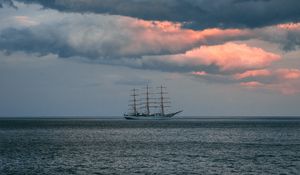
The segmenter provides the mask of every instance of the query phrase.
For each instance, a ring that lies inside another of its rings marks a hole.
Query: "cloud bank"
[[[190,0],[180,1],[117,1],[97,1],[93,0],[85,1],[71,1],[67,0],[61,1],[50,0],[46,1],[26,1],[18,0],[14,1],[2,0],[0,3],[3,10],[0,15],[5,17],[0,20],[4,24],[0,28],[0,50],[6,53],[21,52],[42,55],[54,54],[61,58],[78,59],[93,63],[128,66],[133,68],[182,73],[212,82],[237,84],[243,87],[276,89],[287,94],[298,92],[299,86],[298,68],[292,67],[273,68],[271,64],[280,62],[283,58],[280,53],[276,53],[260,47],[248,45],[242,42],[252,39],[259,40],[278,45],[282,51],[290,51],[299,49],[300,43],[300,23],[296,23],[299,19],[299,12],[294,9],[299,5],[299,1],[287,0],[283,6],[280,0],[235,0],[213,1],[194,1]],[[274,8],[281,12],[274,16]]]
[[[162,55],[183,53],[202,44],[209,44],[222,43],[226,41],[241,37],[245,33],[236,29],[228,29],[224,30],[218,29],[208,29],[201,31],[196,31],[188,29],[182,29],[180,24],[168,22],[150,21],[139,20],[132,18],[117,16],[96,15],[64,14],[57,20],[48,25],[47,21],[37,20],[28,16],[16,16],[12,19],[17,22],[17,25],[8,27],[1,30],[0,37],[0,49],[9,52],[18,51],[22,51],[30,53],[38,53],[42,55],[51,53],[59,55],[61,57],[66,57],[80,56],[89,59],[100,59],[139,58],[145,55]],[[58,15],[54,11],[52,15]]]
[[[94,13],[128,16],[146,20],[153,20],[179,22],[186,22],[186,27],[197,28],[212,28],[216,27],[223,28],[231,28],[235,27],[242,28],[248,27],[253,28],[290,22],[298,22],[300,19],[300,14],[299,10],[300,6],[300,1],[296,0],[223,0],[144,0],[140,1],[134,0],[88,0],[84,1],[80,0],[16,0],[25,3],[34,3],[39,4],[46,8],[50,8],[65,12]]]

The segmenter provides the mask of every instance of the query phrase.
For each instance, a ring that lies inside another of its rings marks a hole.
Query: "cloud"
[[[48,16],[57,16],[56,20],[26,16],[15,16],[14,20],[24,25],[21,27],[10,26],[0,30],[0,49],[8,53],[19,51],[43,55],[52,54],[58,55],[61,58],[79,58],[84,61],[115,65],[119,65],[142,69],[149,69],[170,72],[179,72],[183,73],[196,72],[200,72],[210,74],[205,77],[214,81],[222,81],[235,82],[228,78],[212,76],[209,75],[229,74],[268,67],[272,62],[279,60],[280,56],[256,47],[251,47],[245,44],[238,44],[226,41],[245,39],[253,35],[253,31],[236,29],[222,29],[214,28],[197,31],[189,29],[182,28],[182,24],[164,21],[148,21],[136,19],[128,17],[107,15],[85,14],[74,14],[70,13],[64,14],[50,10]]]
[[[271,74],[271,72],[270,71],[265,69],[260,69],[262,70],[251,70],[241,73],[236,74],[235,73],[234,78],[239,80],[242,79],[250,77],[261,77],[270,76]]]
[[[273,43],[276,43],[280,44],[283,50],[288,51],[295,50],[299,48],[300,44],[300,23],[284,23],[276,25],[260,28],[249,31],[253,37],[266,41]]]
[[[173,55],[169,55],[157,57],[143,57],[144,64],[152,64],[161,62],[161,64],[169,64],[176,68],[180,69],[184,68],[187,70],[199,72],[200,71],[208,71],[218,73],[222,72],[227,73],[240,71],[252,69],[256,69],[266,67],[270,65],[271,63],[280,59],[280,56],[263,50],[264,49],[254,47],[250,47],[245,44],[238,44],[229,42],[224,44],[219,45],[207,46],[203,46],[190,50],[183,54]],[[209,70],[210,68],[214,68],[213,70]],[[207,69],[203,68],[206,67]]]
[[[263,86],[263,84],[259,82],[255,81],[250,81],[252,82],[241,82],[240,85],[243,86],[250,88],[255,88]]]
[[[89,0],[85,1],[79,0],[65,0],[61,1],[55,0],[18,0],[16,1],[27,3],[35,3],[40,4],[46,8],[50,8],[65,12],[91,13],[96,13],[118,15],[128,16],[148,20],[152,20],[180,22],[185,22],[186,27],[198,28],[198,29],[219,27],[224,28],[231,28],[236,27],[240,28],[247,27],[254,28],[289,22],[299,22],[300,18],[300,11],[299,13],[300,4],[300,0],[228,0],[175,0],[145,0],[141,1],[131,0],[123,1],[125,0]]]
[[[260,48],[250,47],[245,44],[236,44],[229,42],[231,43],[226,43],[222,45],[206,46],[201,46],[200,48],[192,50],[187,52],[186,55],[189,59],[200,61],[200,63],[207,65],[211,65],[213,64],[219,66],[221,71],[231,71],[243,69],[252,69],[261,67],[265,67],[269,65],[274,61],[278,60],[281,56],[271,53],[267,52]]]
[[[281,59],[280,55],[261,48],[243,44],[243,40],[256,39],[279,44],[286,50],[299,48],[299,23],[281,23],[276,25],[252,29],[232,29],[210,28],[199,30],[184,28],[187,23],[165,21],[145,20],[123,16],[96,14],[62,13],[54,10],[44,9],[40,10],[40,6],[31,7],[33,12],[24,11],[24,4],[16,3],[21,11],[5,19],[8,23],[0,28],[0,50],[10,53],[18,51],[42,55],[54,54],[61,58],[80,59],[90,63],[94,62],[104,64],[119,65],[141,69],[147,69],[187,74],[191,74],[211,82],[239,84],[245,87],[264,87],[282,89],[296,93],[298,77],[298,71],[291,69],[279,69],[275,71],[270,69],[272,63]],[[119,81],[120,84],[130,84],[130,81]],[[279,84],[285,84],[285,86],[279,88]],[[56,1],[63,3],[69,1]]]
[[[253,70],[247,71],[243,73],[233,75],[233,76],[241,86],[253,88],[259,88],[273,90],[279,91],[285,94],[292,94],[300,92],[300,70],[298,69],[286,69],[281,68],[279,69],[269,70],[265,69],[257,70]]]
[[[279,92],[286,95],[292,95],[300,92],[300,69],[295,69],[281,68],[279,69],[268,69],[248,70],[242,73],[232,74],[212,74],[204,72],[193,72],[190,74],[199,79],[208,80],[206,81],[210,82],[225,84],[235,84],[242,87],[253,90],[266,90],[270,91]]]
[[[61,57],[83,57],[87,59],[100,61],[105,60],[125,58],[139,58],[145,55],[162,55],[183,53],[202,44],[215,44],[243,36],[245,33],[237,29],[229,29],[225,30],[217,29],[208,29],[201,31],[196,31],[189,29],[182,29],[181,24],[164,21],[147,21],[126,17],[118,16],[87,14],[83,15],[79,14],[62,14],[54,11],[50,11],[48,16],[57,16],[57,20],[48,19],[47,17],[36,20],[29,16],[15,16],[14,20],[23,25],[23,27],[10,26],[0,30],[0,49],[8,52],[21,51],[29,53],[37,53],[42,55],[51,53],[59,55]]]
[[[27,16],[15,16],[15,20],[19,23],[26,26],[33,26],[38,25],[38,22],[31,19]]]
[[[300,30],[300,23],[285,23],[283,24],[278,24],[277,27],[282,29],[291,30]]]
[[[285,79],[300,79],[300,70],[296,69],[278,69],[276,72],[279,77]]]
[[[256,78],[265,77],[269,78],[271,77],[276,78],[276,81],[286,80],[299,79],[300,79],[300,70],[296,69],[287,69],[279,68],[281,69],[271,70],[264,69],[256,70],[249,70],[245,72],[237,74],[234,75],[234,78],[238,80],[241,80],[249,78]]]
[[[14,4],[12,0],[0,0],[0,8],[7,7],[11,7],[15,9],[17,9],[17,8]]]

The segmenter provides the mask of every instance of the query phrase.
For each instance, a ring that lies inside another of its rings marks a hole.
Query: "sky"
[[[300,0],[136,0],[0,0],[0,117],[15,116],[120,116],[127,112],[130,89],[143,87],[147,84],[154,88],[162,84],[166,87],[172,102],[170,111],[185,110],[180,116],[300,116]]]

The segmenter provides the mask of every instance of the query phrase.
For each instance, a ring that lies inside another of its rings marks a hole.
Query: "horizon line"
[[[219,119],[242,118],[300,118],[300,115],[198,115],[192,115],[188,116],[177,116],[173,118],[176,119],[192,119],[196,118],[205,119],[216,119],[221,118]],[[90,119],[98,119],[96,118],[103,119],[119,119],[124,117],[125,116],[120,116],[110,115],[112,116],[102,115],[96,116],[92,115],[86,116],[82,115],[78,116],[74,115],[48,115],[35,116],[37,115],[31,116],[28,115],[24,116],[0,116],[0,119],[11,118],[74,118],[85,119],[83,118]]]

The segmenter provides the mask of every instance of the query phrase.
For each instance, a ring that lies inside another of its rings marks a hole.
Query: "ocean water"
[[[184,118],[166,121],[129,121],[121,119],[36,119],[1,119],[0,120],[0,174],[106,174],[216,174],[300,174],[300,118],[262,118],[244,119],[240,118],[228,119],[188,119]]]

